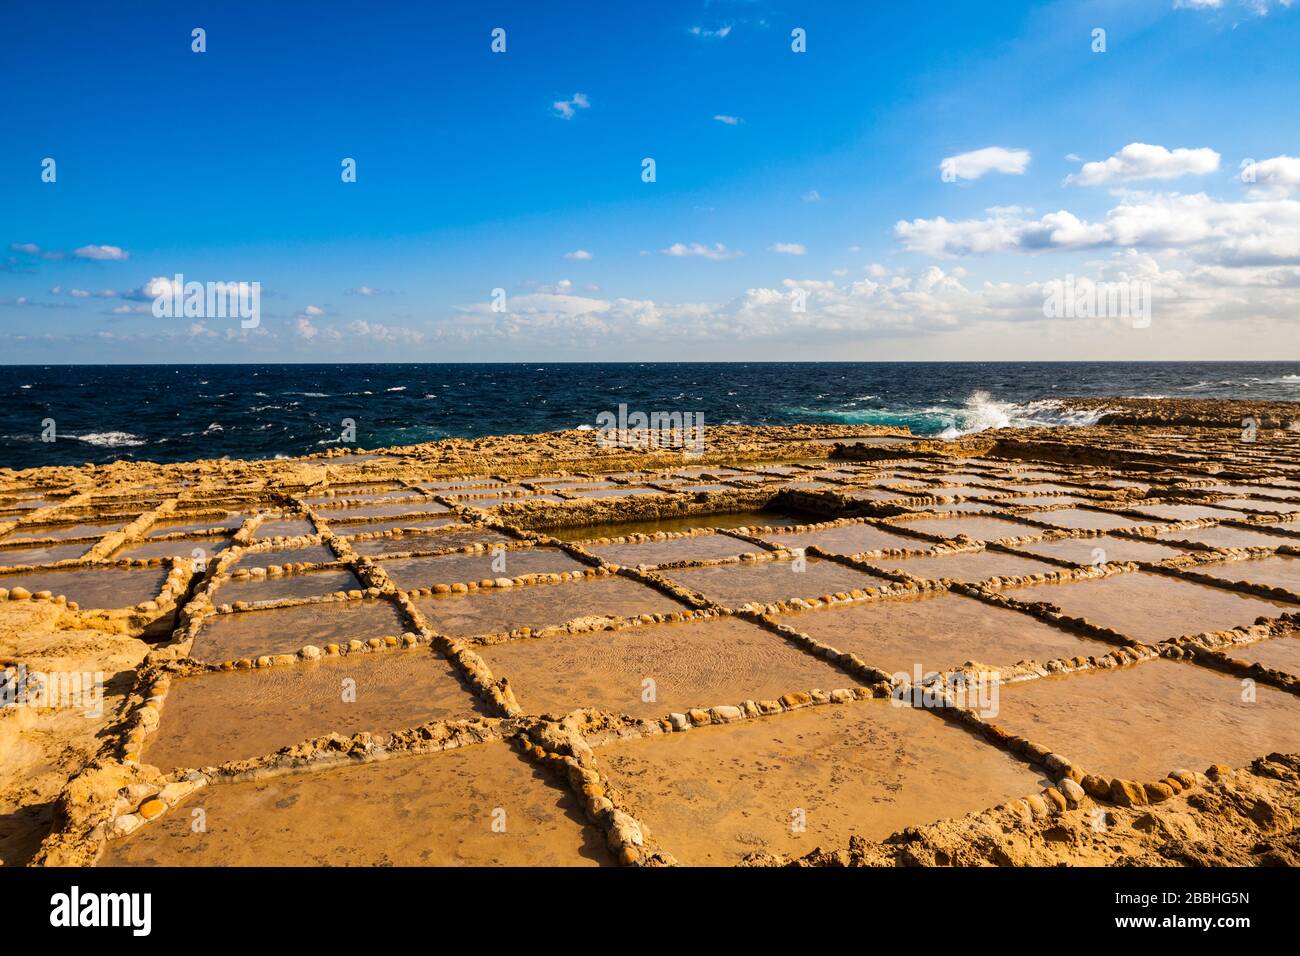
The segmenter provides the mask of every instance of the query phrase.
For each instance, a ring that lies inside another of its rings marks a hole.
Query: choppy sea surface
[[[345,420],[355,422],[355,445],[368,448],[456,437],[539,432],[595,425],[599,414],[626,404],[629,411],[701,413],[705,425],[819,423],[903,425],[922,435],[953,437],[993,427],[1089,424],[1097,415],[1072,409],[1061,399],[1074,396],[1126,396],[1300,400],[1300,362],[1225,363],[731,363],[0,366],[0,467],[17,468],[126,459],[176,461],[200,458],[293,456],[322,451],[343,444]]]

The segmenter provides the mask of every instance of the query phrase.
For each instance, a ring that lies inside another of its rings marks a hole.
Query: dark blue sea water
[[[198,458],[292,456],[339,446],[345,418],[355,420],[357,446],[370,447],[506,433],[533,433],[595,424],[597,415],[626,403],[631,411],[702,412],[705,424],[858,423],[905,425],[922,434],[951,436],[1001,425],[1085,424],[1092,420],[1057,401],[1067,396],[1142,396],[1300,400],[1300,362],[1235,363],[756,363],[103,366],[4,366],[0,394],[0,468],[136,459],[174,461]],[[53,419],[56,441],[41,441],[44,420]]]

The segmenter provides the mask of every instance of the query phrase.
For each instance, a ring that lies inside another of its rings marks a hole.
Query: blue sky
[[[1139,0],[1057,3],[710,3],[260,4],[8,5],[0,45],[7,104],[0,158],[0,344],[9,362],[469,360],[1296,358],[1300,281],[1300,141],[1300,8],[1274,0]],[[249,330],[225,318],[156,319],[149,304],[158,277],[261,283],[261,324]],[[1150,321],[1043,316],[1044,289],[1070,275],[1152,287]],[[357,182],[340,181],[343,158],[357,160]],[[506,53],[491,52],[491,30],[506,30]],[[791,51],[792,29],[806,30],[807,52]],[[193,28],[206,30],[207,52],[191,51]],[[642,158],[655,159],[657,181],[641,181]],[[44,158],[57,161],[57,181],[41,182]],[[1242,161],[1255,160],[1255,182],[1241,182]],[[506,312],[490,309],[495,288],[505,289]],[[1105,29],[1105,52],[1093,52],[1095,28]],[[944,159],[962,174],[945,182]]]

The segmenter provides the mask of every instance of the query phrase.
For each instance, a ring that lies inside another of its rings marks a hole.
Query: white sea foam
[[[130,433],[121,431],[109,431],[70,436],[76,439],[88,444],[100,447],[135,447],[142,446],[147,443],[145,439]]]
[[[928,409],[927,412],[950,416],[954,422],[938,434],[941,439],[952,439],[994,428],[1008,428],[1082,426],[1097,424],[1107,409],[1073,409],[1056,400],[1042,400],[1023,403],[1004,402],[993,399],[989,393],[981,390],[972,393],[959,410]]]

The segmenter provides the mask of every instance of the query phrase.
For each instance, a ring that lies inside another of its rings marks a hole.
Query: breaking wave
[[[133,434],[122,431],[108,431],[69,436],[77,440],[94,446],[111,448],[124,447],[138,447],[147,444],[146,440]]]
[[[952,413],[954,421],[939,433],[940,438],[951,439],[993,428],[1062,427],[1095,425],[1105,413],[1106,409],[1074,410],[1055,400],[1044,400],[1021,403],[996,401],[985,391],[976,391],[964,401],[962,408]]]
[[[1107,413],[1105,409],[1074,410],[1058,400],[1047,399],[1023,402],[1001,401],[993,398],[988,391],[975,390],[960,404],[866,408],[817,409],[798,407],[785,409],[808,420],[831,421],[846,424],[863,424],[908,427],[914,434],[948,440],[994,428],[1063,427],[1094,425]]]

